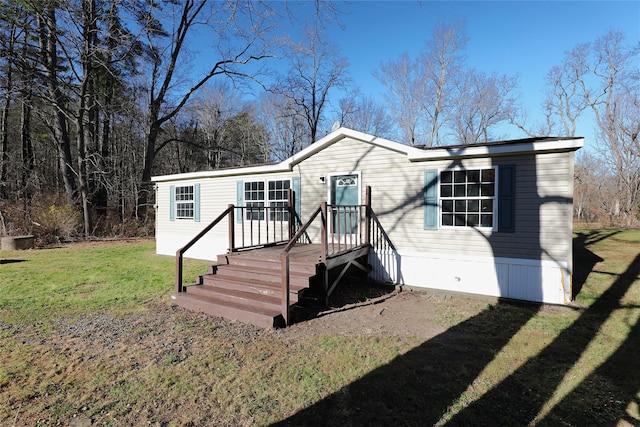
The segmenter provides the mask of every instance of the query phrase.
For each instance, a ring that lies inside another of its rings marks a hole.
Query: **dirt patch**
[[[291,336],[329,334],[353,335],[358,334],[388,334],[398,336],[414,336],[427,339],[444,332],[448,326],[442,323],[441,313],[453,304],[458,306],[458,313],[461,309],[475,311],[472,307],[484,304],[470,298],[431,294],[424,292],[402,290],[381,286],[356,285],[340,289],[332,299],[328,308],[318,310],[302,308],[294,309],[294,324],[279,333]]]

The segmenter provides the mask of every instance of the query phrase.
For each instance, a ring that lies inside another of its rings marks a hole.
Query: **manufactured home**
[[[309,289],[327,299],[348,268],[365,272],[372,281],[562,305],[572,300],[572,225],[574,154],[584,143],[582,138],[543,137],[460,146],[426,148],[411,146],[341,127],[283,162],[274,164],[153,177],[156,187],[156,253],[176,256],[176,290],[173,301],[187,307],[263,325],[288,324],[288,309]],[[191,287],[182,283],[182,257],[216,261]],[[265,321],[260,313],[246,319],[239,313],[251,292],[263,299],[255,310],[267,313]],[[243,282],[239,288],[231,286],[233,280]]]

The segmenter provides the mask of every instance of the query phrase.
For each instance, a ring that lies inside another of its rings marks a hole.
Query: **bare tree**
[[[374,135],[389,138],[393,138],[392,129],[393,123],[391,118],[387,113],[385,108],[372,97],[363,95],[357,90],[351,93],[346,97],[339,100],[339,121],[343,126],[359,130]]]
[[[305,29],[302,42],[294,46],[294,51],[290,58],[290,67],[288,72],[272,90],[274,92],[289,99],[287,103],[294,106],[293,110],[302,116],[307,126],[307,135],[303,145],[311,144],[318,139],[319,128],[324,117],[326,108],[329,101],[329,92],[337,88],[344,88],[348,81],[347,60],[339,55],[338,47],[325,39],[319,15],[315,15],[314,24]]]
[[[446,24],[440,23],[433,31],[418,59],[414,61],[405,52],[397,60],[382,64],[375,76],[388,88],[385,96],[397,125],[410,145],[439,146],[453,142],[470,144],[489,139],[493,128],[499,123],[509,120],[514,114],[514,91],[517,85],[517,76],[488,75],[465,66],[463,53],[467,42],[463,24],[458,23]]]
[[[608,167],[611,176],[615,177],[615,190],[607,193],[608,200],[602,204],[616,224],[630,226],[638,220],[640,197],[640,145],[639,141],[640,127],[640,87],[638,59],[640,54],[638,49],[625,44],[624,36],[620,31],[611,30],[592,43],[583,43],[566,53],[562,65],[551,70],[547,77],[548,95],[544,106],[550,115],[552,124],[561,123],[550,128],[562,131],[569,135],[575,135],[577,119],[590,111],[594,120],[597,137],[596,143],[600,164]],[[591,168],[585,168],[580,179],[584,182],[588,181],[586,175],[591,172]]]
[[[459,114],[460,103],[453,105],[452,100],[455,96],[455,82],[467,73],[463,68],[464,60],[463,52],[466,47],[468,39],[465,34],[464,25],[460,23],[445,24],[440,22],[432,32],[432,37],[426,42],[426,46],[419,58],[420,74],[425,80],[425,91],[423,95],[422,104],[427,124],[426,146],[440,146],[442,142],[442,128],[449,122],[453,115]]]
[[[449,123],[457,141],[463,144],[472,144],[489,141],[494,138],[491,130],[500,123],[509,121],[513,116],[515,109],[515,100],[512,94],[517,84],[517,78],[504,75],[500,76],[496,74],[488,75],[473,69],[467,69],[463,75],[458,76],[457,87],[457,98],[455,102],[455,114],[449,118]]]
[[[67,196],[72,201],[75,197],[77,189],[76,179],[71,152],[71,137],[69,133],[69,100],[65,93],[61,83],[59,61],[58,21],[54,2],[46,2],[42,8],[35,10],[39,37],[40,57],[40,71],[43,77],[46,89],[45,98],[52,111],[48,124],[51,130],[58,149],[58,160]]]
[[[424,79],[420,78],[417,65],[407,53],[403,53],[397,60],[381,63],[379,71],[373,72],[377,79],[386,87],[387,91],[383,96],[401,133],[401,138],[410,145],[424,144],[425,125],[422,113],[426,91]]]
[[[638,152],[638,120],[640,120],[640,110],[638,106],[639,87],[637,77],[639,71],[638,64],[638,51],[625,45],[622,32],[610,31],[593,43],[590,57],[579,56],[588,66],[588,70],[596,82],[592,83],[583,76],[577,76],[578,83],[582,88],[585,99],[593,112],[598,129],[598,138],[602,155],[611,165],[618,179],[618,201],[620,208],[618,215],[625,225],[631,225],[636,219],[640,197],[640,152]]]
[[[308,130],[304,115],[299,106],[295,104],[292,99],[275,93],[267,92],[261,97],[259,111],[260,111],[261,121],[266,127],[269,137],[269,147],[265,147],[266,157],[270,160],[274,160],[278,161],[283,160],[302,150],[306,134]]]
[[[235,91],[231,87],[227,82],[214,82],[214,84],[206,86],[194,103],[192,110],[198,122],[200,132],[204,133],[204,143],[206,147],[208,167],[214,169],[222,167],[223,155],[227,149],[224,145],[226,140],[225,133],[226,129],[225,124],[240,111],[242,104],[240,95]]]
[[[271,35],[272,28],[271,24],[272,10],[263,2],[246,2],[238,0],[212,1],[185,0],[181,2],[169,4],[169,16],[161,16],[162,9],[150,8],[146,21],[158,24],[147,26],[149,69],[145,154],[142,173],[142,186],[138,199],[138,217],[145,218],[151,189],[151,176],[163,125],[177,115],[197,90],[215,76],[225,76],[235,78],[255,78],[255,71],[245,66],[275,55],[277,46],[272,44],[280,38]],[[212,41],[215,58],[202,73],[192,72],[190,78],[191,84],[183,84],[190,68],[188,43],[197,28]],[[174,24],[168,32],[160,27],[160,23],[168,20]]]

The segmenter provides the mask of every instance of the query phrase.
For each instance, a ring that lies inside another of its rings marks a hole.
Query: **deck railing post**
[[[366,186],[365,191],[365,224],[366,222],[365,231],[365,244],[370,244],[371,242],[370,237],[371,239],[371,186]]]
[[[321,203],[321,252],[322,250],[321,257],[321,262],[326,264],[326,260],[328,251],[328,243],[327,220],[327,202],[325,201]]]
[[[285,326],[290,326],[290,274],[289,255],[288,251],[281,254],[282,272],[281,270],[282,278],[282,307],[281,312],[285,322]]]
[[[291,189],[287,189],[287,208],[289,223],[289,231],[288,240],[290,241],[295,233],[295,195]]]
[[[233,204],[229,204],[227,208],[230,208],[228,219],[228,226],[229,248],[230,253],[234,252],[235,246],[234,248],[235,242],[235,209]]]
[[[183,284],[183,258],[182,251],[178,250],[176,254],[176,272],[175,293],[179,293],[184,291]]]

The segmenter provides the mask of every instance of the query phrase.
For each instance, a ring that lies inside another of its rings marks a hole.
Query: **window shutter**
[[[294,194],[295,198],[294,202],[295,204],[295,211],[300,219],[301,217],[301,181],[300,177],[293,177],[292,180],[292,190]]]
[[[438,228],[438,211],[437,194],[438,170],[424,170],[424,186],[423,190],[424,196],[424,229],[434,230]]]
[[[169,204],[169,220],[171,221],[175,221],[175,185],[170,185],[170,194],[169,199],[170,197]]]
[[[237,181],[237,195],[236,206],[243,206],[244,204],[244,183],[242,180],[238,180],[240,181]],[[242,217],[243,211],[242,209],[236,209],[236,223],[242,223],[243,219]]]
[[[515,232],[515,165],[499,166],[498,183],[498,231],[503,232]]]
[[[200,222],[200,185],[201,184],[198,183],[194,184],[194,222]]]

